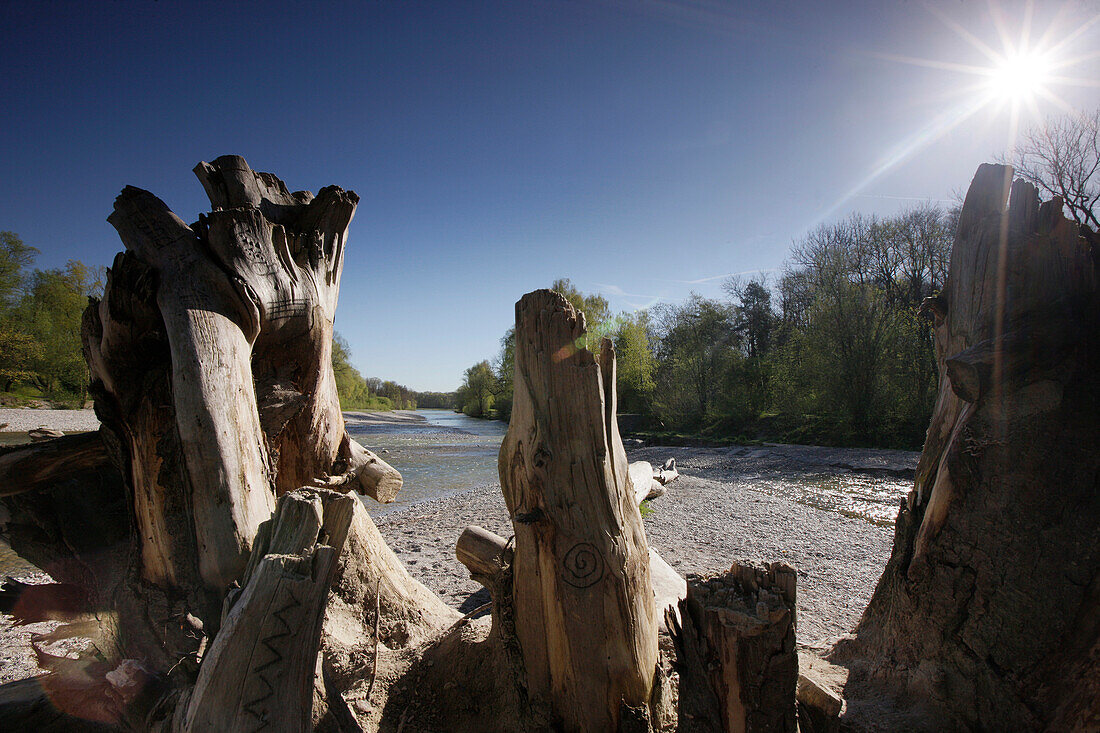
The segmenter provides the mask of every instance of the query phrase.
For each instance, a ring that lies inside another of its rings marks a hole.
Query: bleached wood
[[[195,686],[185,707],[177,711],[177,730],[193,732],[260,729],[293,733],[311,728],[313,687],[324,610],[330,585],[353,516],[352,497],[329,492],[302,490],[283,495],[264,544],[258,542],[254,553],[262,558],[250,566],[251,572],[217,636],[206,653]],[[319,541],[321,527],[326,527],[325,542]]]
[[[494,576],[499,574],[502,565],[507,561],[508,543],[503,537],[477,526],[471,525],[466,527],[456,544],[456,558],[471,571],[472,576]]]
[[[647,499],[653,490],[653,486],[655,482],[653,477],[654,473],[652,465],[645,461],[640,461],[629,464],[628,469],[630,480],[634,495],[635,501],[638,504]]]
[[[258,326],[254,304],[237,293],[223,270],[201,250],[196,234],[151,193],[128,186],[115,201],[115,211],[109,218],[127,247],[160,275],[156,298],[170,347],[175,424],[187,465],[200,575],[210,587],[224,588],[239,575],[251,549],[250,543],[258,525],[269,517],[275,503],[269,482],[270,466],[261,434],[251,371],[251,348]]]
[[[523,656],[528,694],[549,704],[553,716],[568,730],[613,730],[618,725],[622,707],[643,708],[648,705],[656,660],[656,618],[645,537],[616,420],[614,350],[605,339],[599,363],[584,347],[585,321],[560,294],[545,290],[525,295],[516,306],[515,397],[511,419],[499,456],[501,483],[515,531],[513,594],[516,632]]]

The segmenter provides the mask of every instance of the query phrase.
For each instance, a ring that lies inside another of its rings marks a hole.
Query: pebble
[[[10,408],[0,408],[0,423],[7,423],[4,432],[26,432],[39,428],[58,430],[65,433],[98,430],[100,423],[93,410],[69,410]]]

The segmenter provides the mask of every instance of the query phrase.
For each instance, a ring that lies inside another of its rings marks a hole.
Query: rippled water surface
[[[412,504],[456,494],[469,489],[497,483],[497,456],[507,425],[503,422],[479,420],[446,410],[418,410],[418,414],[426,417],[426,422],[368,425],[358,424],[352,419],[348,419],[348,430],[351,435],[401,472],[404,483],[395,502],[381,506],[369,498],[365,500],[369,511],[376,516],[402,510]]]

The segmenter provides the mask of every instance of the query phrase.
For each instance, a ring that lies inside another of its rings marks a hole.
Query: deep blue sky
[[[106,220],[117,192],[127,183],[154,191],[188,222],[208,205],[190,170],[198,161],[239,152],[257,169],[275,172],[294,190],[338,183],[363,198],[351,230],[336,327],[351,343],[354,364],[365,374],[395,379],[417,389],[453,389],[468,365],[494,355],[521,294],[567,276],[584,291],[602,291],[615,309],[629,310],[660,298],[678,300],[692,291],[718,297],[723,274],[780,268],[790,247],[808,228],[856,210],[885,215],[922,200],[948,200],[965,189],[976,167],[1009,145],[1009,111],[988,106],[942,135],[923,134],[978,95],[958,93],[974,76],[886,59],[890,54],[965,64],[990,64],[973,45],[948,27],[945,17],[1000,52],[996,20],[985,3],[785,3],[649,2],[65,3],[0,1],[0,137],[0,229],[13,230],[41,251],[38,267],[59,267],[69,258],[107,265],[121,245]],[[1053,26],[1051,38],[1062,38],[1100,12],[1095,3],[1036,3],[1033,37]],[[1058,86],[1057,93],[1072,108],[1093,109],[1100,101],[1096,86]],[[1063,58],[1100,49],[1100,24],[1089,27],[1062,51]],[[1025,20],[1022,3],[1002,2],[1000,20],[1015,38]],[[1094,57],[1064,72],[1088,80],[1100,79],[1100,64]],[[1059,111],[1040,99],[1039,114]]]

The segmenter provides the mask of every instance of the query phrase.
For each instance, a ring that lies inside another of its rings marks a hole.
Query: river
[[[349,419],[347,431],[360,443],[375,452],[401,472],[404,482],[396,500],[392,504],[381,505],[370,499],[365,500],[371,515],[378,516],[400,511],[419,502],[453,495],[470,489],[498,483],[497,455],[508,425],[501,422],[476,419],[448,410],[416,410],[426,421],[401,424],[361,425]]]

